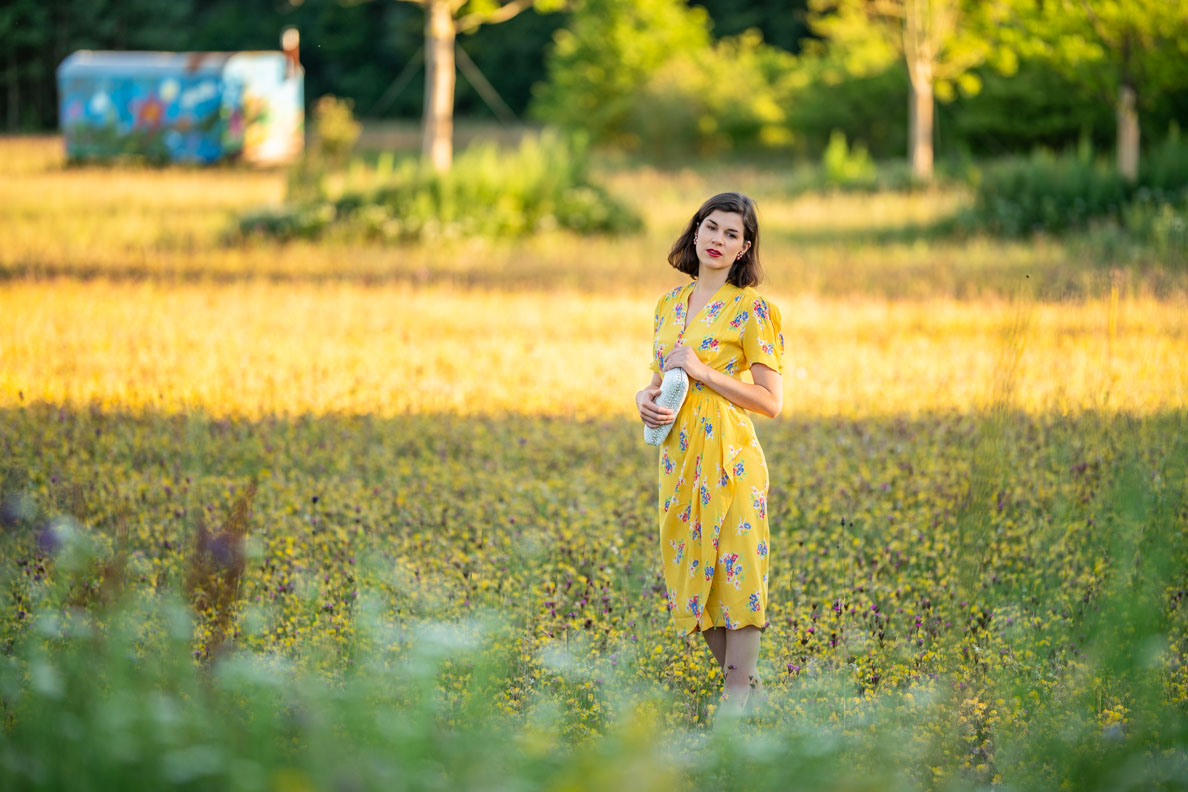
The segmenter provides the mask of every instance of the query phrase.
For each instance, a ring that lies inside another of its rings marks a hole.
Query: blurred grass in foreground
[[[0,498],[3,585],[0,767],[15,789],[157,789],[167,785],[245,789],[655,789],[732,786],[744,773],[753,789],[1095,789],[1183,789],[1188,782],[1188,608],[1188,478],[1184,414],[1026,416],[1006,409],[984,415],[778,421],[760,427],[772,478],[772,610],[759,666],[772,698],[734,737],[706,734],[720,680],[701,641],[672,634],[654,553],[654,462],[632,421],[577,422],[536,418],[329,417],[258,421],[30,408],[0,414],[9,466]],[[259,481],[242,547],[212,544],[216,568],[244,553],[227,644],[214,648],[216,612],[181,593],[196,563],[193,525],[221,523],[251,478]]]

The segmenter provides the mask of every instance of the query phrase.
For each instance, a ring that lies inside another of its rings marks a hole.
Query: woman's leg
[[[726,659],[726,636],[727,630],[723,627],[716,627],[701,631],[704,638],[715,658],[720,668],[724,671]]]
[[[756,626],[747,626],[732,630],[726,630],[725,674],[725,698],[719,712],[731,712],[737,715],[742,713],[750,692],[750,682],[756,671],[760,645],[761,631]]]

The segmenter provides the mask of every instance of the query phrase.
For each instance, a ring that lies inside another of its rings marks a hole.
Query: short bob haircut
[[[693,216],[685,229],[672,247],[668,257],[669,263],[678,270],[696,279],[699,274],[699,264],[694,243],[694,238],[701,224],[707,216],[716,210],[739,214],[743,222],[744,240],[751,243],[744,255],[733,263],[727,277],[728,282],[740,288],[757,285],[763,278],[759,257],[759,230],[755,202],[746,195],[734,191],[715,195],[707,200]]]

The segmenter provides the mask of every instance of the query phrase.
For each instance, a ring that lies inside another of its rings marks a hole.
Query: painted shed
[[[304,102],[303,73],[294,52],[148,52],[78,51],[66,57],[57,69],[60,121],[69,160],[100,160],[126,155],[140,155],[152,161],[206,163],[234,159],[263,164],[290,161],[302,151],[304,136]]]

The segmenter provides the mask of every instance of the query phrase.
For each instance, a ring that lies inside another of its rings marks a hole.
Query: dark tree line
[[[421,8],[388,0],[343,3],[337,0],[97,0],[4,0],[0,8],[0,117],[7,131],[35,131],[57,127],[56,66],[70,53],[78,49],[198,50],[278,49],[281,29],[292,24],[302,33],[301,58],[306,70],[306,102],[328,93],[353,99],[357,113],[364,116],[420,118],[423,96],[423,79],[406,79],[399,91],[390,91],[394,81],[422,55],[424,19]],[[567,23],[567,13],[543,14],[527,12],[503,24],[486,27],[458,41],[510,108],[522,117],[531,99],[532,84],[544,79],[544,56],[555,30]],[[769,42],[795,52],[806,31],[801,2],[726,0],[703,0],[719,35],[729,35],[755,26],[761,29]],[[463,74],[457,86],[456,109],[463,116],[487,116],[491,113]]]

